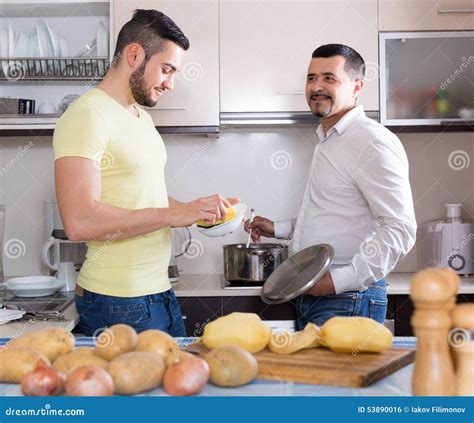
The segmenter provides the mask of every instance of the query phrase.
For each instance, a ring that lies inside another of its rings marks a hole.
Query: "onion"
[[[208,363],[198,356],[187,353],[181,353],[180,359],[178,363],[169,366],[166,371],[164,376],[163,385],[166,392],[171,395],[178,396],[193,395],[199,393],[209,379],[210,372]]]
[[[113,394],[114,386],[112,378],[107,371],[97,366],[91,365],[83,366],[76,369],[68,375],[66,386],[66,395],[71,396],[109,396]]]
[[[39,361],[35,369],[27,373],[23,378],[21,382],[21,389],[24,394],[30,396],[52,396],[57,395],[62,392],[66,381],[66,376],[61,372],[56,369],[48,367],[44,361]]]

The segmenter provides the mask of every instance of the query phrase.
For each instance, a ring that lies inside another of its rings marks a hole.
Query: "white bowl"
[[[0,309],[0,324],[4,324],[17,319],[21,318],[25,313],[25,311],[20,310]]]
[[[224,236],[231,233],[237,229],[241,224],[247,207],[244,203],[240,203],[233,206],[236,210],[236,216],[232,219],[224,223],[214,226],[210,228],[201,228],[196,225],[197,230],[204,235],[211,237],[217,237]]]
[[[35,297],[40,297],[49,296],[61,289],[66,285],[64,281],[55,280],[54,284],[44,287],[13,287],[7,283],[7,287],[14,293],[16,297],[24,297],[28,298]]]

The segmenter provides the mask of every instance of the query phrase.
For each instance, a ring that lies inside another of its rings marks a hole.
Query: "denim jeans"
[[[80,317],[80,322],[74,331],[89,336],[96,336],[107,327],[115,324],[122,323],[132,326],[138,332],[150,329],[159,329],[175,337],[182,337],[186,334],[180,308],[172,289],[162,293],[136,297],[118,297],[99,294],[84,290],[83,297],[76,295],[75,300],[76,308]]]
[[[356,291],[350,291],[335,295],[317,296],[305,295],[301,296],[296,299],[297,318],[297,330],[302,330],[309,321],[320,326],[328,319],[335,316],[361,316],[371,318],[381,323],[385,320],[387,309],[387,293],[385,280],[381,280],[374,283],[366,290],[362,292]]]

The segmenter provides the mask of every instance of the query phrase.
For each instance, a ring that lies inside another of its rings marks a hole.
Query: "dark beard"
[[[146,64],[145,60],[140,67],[130,76],[129,82],[129,86],[131,90],[133,96],[135,100],[139,105],[147,107],[152,107],[156,105],[157,101],[151,99],[147,91],[146,83],[144,77],[145,70]]]
[[[315,116],[321,118],[323,118],[329,115],[332,111],[332,104],[331,107],[325,112],[321,112],[319,111],[312,114]]]

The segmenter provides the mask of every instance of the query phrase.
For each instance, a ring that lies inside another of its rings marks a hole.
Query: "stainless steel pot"
[[[275,243],[263,243],[261,244],[251,244],[248,249],[245,244],[231,244],[223,246],[224,262],[224,278],[228,281],[236,281],[265,282],[270,275],[282,262],[288,258],[288,247],[284,245]]]

